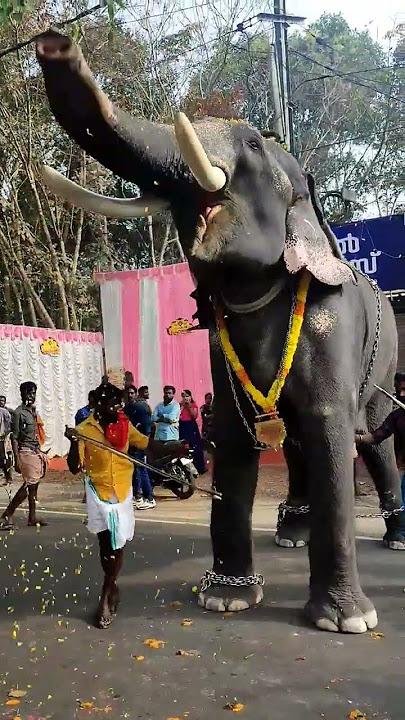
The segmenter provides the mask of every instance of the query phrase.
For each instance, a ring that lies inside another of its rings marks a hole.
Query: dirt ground
[[[285,498],[287,491],[287,468],[283,465],[265,465],[260,468],[257,492],[256,496],[263,497],[270,497],[278,499]],[[375,493],[374,485],[364,466],[359,465],[357,482],[359,495],[366,496]],[[72,477],[68,471],[51,471],[47,473],[45,481],[51,483],[71,483]],[[211,473],[209,472],[204,476],[199,478],[198,484],[202,487],[210,487],[211,483]]]

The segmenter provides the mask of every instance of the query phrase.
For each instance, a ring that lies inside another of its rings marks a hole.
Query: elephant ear
[[[325,221],[320,203],[316,193],[315,184],[312,176],[307,174],[307,192],[298,196],[293,205],[288,211],[286,221],[286,240],[284,252],[284,259],[289,272],[295,273],[303,268],[307,268],[313,276],[323,283],[335,286],[347,282],[355,282],[355,277],[352,269],[344,260],[335,237]]]

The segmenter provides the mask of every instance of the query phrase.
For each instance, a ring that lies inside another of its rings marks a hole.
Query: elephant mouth
[[[200,211],[197,224],[194,243],[192,250],[192,255],[202,260],[210,261],[216,258],[220,252],[226,241],[226,228],[229,227],[230,216],[228,211],[223,203],[219,203],[205,207]]]
[[[223,204],[218,204],[214,206],[207,206],[202,214],[199,215],[199,225],[202,230],[202,241],[203,241],[208,229],[209,229],[215,218],[224,208]]]

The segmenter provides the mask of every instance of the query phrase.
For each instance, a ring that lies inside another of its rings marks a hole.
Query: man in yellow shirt
[[[94,413],[84,420],[77,428],[78,434],[105,444],[106,451],[83,440],[78,441],[72,438],[72,432],[67,428],[66,435],[71,441],[71,447],[68,458],[68,467],[74,475],[83,470],[86,474],[85,484],[88,518],[87,529],[98,536],[101,562],[104,573],[104,580],[101,597],[96,616],[96,625],[104,629],[111,624],[112,616],[116,613],[119,600],[119,592],[117,578],[123,564],[123,548],[126,542],[133,538],[135,522],[132,493],[133,464],[129,461],[110,452],[107,448],[113,448],[127,454],[130,446],[143,450],[156,458],[164,455],[183,456],[186,452],[184,445],[178,442],[167,443],[151,440],[134,428],[122,411],[123,391],[113,385],[101,386],[94,393],[95,406]]]

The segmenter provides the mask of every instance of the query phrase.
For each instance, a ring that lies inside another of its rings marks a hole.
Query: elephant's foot
[[[383,542],[385,546],[389,549],[394,550],[405,550],[405,531],[397,530],[387,530],[383,538]]]
[[[352,599],[352,603],[347,601],[347,593],[345,593],[345,598],[339,601],[338,597],[338,593],[334,592],[333,594],[327,593],[323,599],[318,597],[309,600],[305,607],[305,613],[309,620],[319,629],[334,632],[357,633],[363,633],[377,625],[377,614],[373,605],[369,599],[361,593]]]
[[[263,598],[263,590],[260,585],[246,586],[212,585],[207,590],[199,593],[198,600],[198,604],[208,610],[219,612],[238,612],[249,608],[260,603]]]
[[[286,512],[283,519],[276,530],[275,538],[275,542],[279,547],[294,548],[294,547],[298,548],[306,546],[308,544],[310,531],[309,526],[309,513],[295,513],[287,511]],[[299,504],[299,506],[306,504],[304,502]]]

